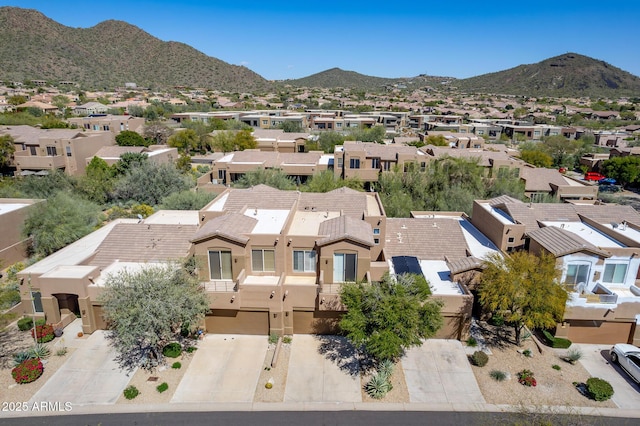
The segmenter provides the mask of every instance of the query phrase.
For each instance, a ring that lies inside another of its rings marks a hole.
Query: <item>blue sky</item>
[[[569,51],[602,60],[640,77],[640,34],[638,23],[640,0],[601,1],[547,0],[525,2],[497,0],[415,1],[394,2],[336,0],[280,2],[231,0],[221,1],[135,1],[111,0],[104,2],[66,0],[4,1],[0,4],[35,9],[63,25],[86,28],[108,19],[122,20],[137,26],[161,40],[183,42],[207,54],[232,64],[244,65],[268,79],[300,78],[334,67],[380,77],[407,77],[422,74],[463,78],[506,69],[522,64],[534,63]]]

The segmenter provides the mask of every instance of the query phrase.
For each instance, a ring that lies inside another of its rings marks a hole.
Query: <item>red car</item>
[[[599,181],[605,178],[605,176],[600,173],[596,172],[587,172],[584,179],[588,181]]]

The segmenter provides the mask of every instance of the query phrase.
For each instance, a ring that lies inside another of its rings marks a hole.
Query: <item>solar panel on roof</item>
[[[392,257],[392,261],[394,268],[396,274],[411,273],[421,275],[423,275],[419,262],[417,258],[413,256],[396,256]]]

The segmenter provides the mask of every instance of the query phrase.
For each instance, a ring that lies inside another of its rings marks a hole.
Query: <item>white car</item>
[[[629,375],[632,379],[638,383],[640,383],[640,348],[629,344],[615,344],[610,351],[611,361],[620,365]]]

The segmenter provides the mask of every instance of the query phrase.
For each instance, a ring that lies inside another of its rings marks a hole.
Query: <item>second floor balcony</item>
[[[23,170],[49,170],[63,168],[65,167],[65,157],[61,155],[53,156],[42,156],[20,155],[17,154],[14,156],[16,168]]]

